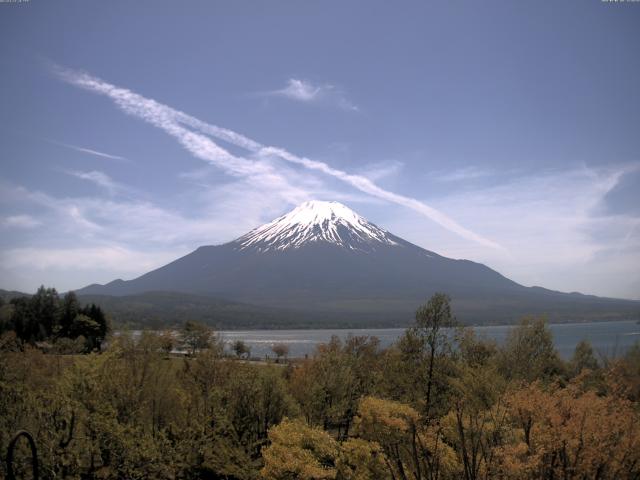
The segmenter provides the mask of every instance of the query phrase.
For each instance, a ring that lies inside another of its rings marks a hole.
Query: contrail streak
[[[502,246],[464,227],[442,212],[416,199],[385,190],[364,176],[352,174],[332,167],[326,163],[298,156],[282,148],[264,145],[239,133],[204,122],[187,114],[123,88],[117,87],[89,74],[55,67],[57,74],[64,80],[71,84],[109,97],[126,113],[137,117],[163,130],[175,138],[193,155],[217,166],[234,176],[266,178],[271,183],[281,183],[291,189],[286,179],[262,162],[232,155],[232,154],[212,141],[210,136],[251,152],[257,158],[274,157],[299,166],[331,176],[367,194],[408,208],[430,219],[450,231],[462,237],[488,247],[504,250]],[[208,135],[207,137],[195,132]]]

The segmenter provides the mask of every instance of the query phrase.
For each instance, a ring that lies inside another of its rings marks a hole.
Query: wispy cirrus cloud
[[[94,170],[95,171],[81,171],[72,170],[68,171],[63,171],[67,174],[74,177],[91,182],[107,191],[112,195],[118,192],[127,190],[127,187],[113,180],[110,176],[103,172]]]
[[[275,188],[292,203],[298,203],[307,198],[307,192],[290,183],[268,163],[237,156],[212,141],[210,137],[186,127],[202,122],[184,113],[135,93],[127,89],[117,87],[85,73],[77,72],[57,67],[56,71],[61,78],[72,84],[90,91],[104,95],[110,98],[126,113],[139,118],[162,130],[177,140],[179,144],[195,157],[219,168],[231,176],[249,178]],[[209,130],[215,131],[216,135],[231,143],[246,149],[253,149],[257,143],[229,130],[209,125]]]
[[[23,214],[17,215],[8,216],[1,220],[0,223],[2,226],[11,228],[30,229],[40,226],[42,223],[32,216],[30,215]]]
[[[454,182],[474,180],[486,177],[492,175],[491,171],[473,166],[468,166],[466,167],[460,168],[436,175],[437,180],[444,182]]]
[[[130,161],[124,157],[103,152],[88,148],[66,143],[48,139],[44,139],[46,142],[63,147],[82,153],[84,153],[95,156],[112,160],[123,161]]]
[[[349,111],[359,111],[359,108],[350,100],[342,89],[334,85],[328,84],[322,84],[316,85],[309,81],[295,78],[290,78],[287,82],[286,86],[281,89],[270,91],[263,94],[267,96],[280,97],[299,102],[310,104],[325,105],[337,107]]]
[[[0,181],[0,205],[19,205],[22,210],[29,213],[28,219],[0,218],[0,227],[3,231],[3,247],[0,251],[0,287],[32,291],[42,283],[54,285],[63,290],[78,288],[90,283],[109,281],[119,277],[132,278],[167,263],[199,246],[222,243],[238,236],[280,213],[286,204],[276,190],[250,184],[251,178],[241,178],[225,184],[188,190],[179,202],[183,208],[171,201],[167,207],[140,197],[134,188],[131,195],[60,196]],[[27,222],[39,226],[38,231],[26,227]]]
[[[31,268],[35,265],[39,269],[43,270],[54,269],[67,269],[72,268],[76,270],[117,269],[124,273],[137,273],[142,268],[151,269],[175,258],[176,251],[154,252],[136,250],[119,246],[99,246],[83,248],[36,248],[30,247],[9,249],[0,253],[0,258],[5,267],[14,268]]]
[[[311,102],[317,100],[321,95],[323,91],[326,87],[315,86],[310,83],[303,80],[291,78],[289,79],[285,88],[272,92],[275,94],[284,96],[294,100],[297,100],[305,102]]]
[[[519,176],[510,175],[490,184],[474,184],[464,189],[450,189],[436,200],[436,206],[446,205],[449,210],[471,227],[482,225],[498,238],[510,254],[504,255],[497,251],[481,248],[442,232],[435,231],[400,214],[390,219],[389,227],[392,231],[403,230],[408,240],[428,238],[434,245],[440,245],[439,253],[455,258],[470,258],[487,264],[513,279],[526,285],[539,285],[560,290],[570,289],[587,293],[638,298],[640,273],[635,266],[640,260],[640,216],[635,212],[619,211],[613,213],[602,207],[609,195],[638,171],[640,162],[624,164],[614,164],[604,167],[573,166],[560,169],[521,172]]]
[[[364,176],[374,182],[382,179],[396,175],[403,169],[405,163],[393,160],[391,161],[381,162],[368,165],[361,173]]]
[[[496,242],[466,228],[442,212],[416,199],[385,190],[366,177],[334,168],[325,163],[296,155],[282,148],[264,145],[239,133],[204,122],[185,113],[121,87],[117,87],[89,74],[57,67],[56,71],[61,78],[71,84],[108,97],[126,113],[137,117],[161,129],[178,140],[181,145],[193,155],[222,169],[230,175],[248,178],[277,187],[293,204],[308,196],[307,192],[294,186],[266,160],[279,159],[298,166],[333,177],[369,195],[409,208],[466,239],[490,248],[503,249]],[[235,156],[214,142],[212,137],[246,150],[251,154],[251,158]]]

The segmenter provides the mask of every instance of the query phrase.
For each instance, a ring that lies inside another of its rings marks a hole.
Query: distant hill
[[[29,294],[17,291],[10,291],[2,289],[0,289],[0,296],[3,300],[8,301],[13,298],[22,297],[27,297],[31,295]]]
[[[94,303],[101,306],[115,322],[117,327],[127,326],[133,328],[159,328],[175,326],[187,320],[197,320],[218,328],[255,329],[266,328],[271,329],[294,328],[306,328],[309,324],[333,327],[343,326],[337,319],[327,318],[323,315],[313,315],[293,310],[273,308],[223,300],[213,297],[174,292],[145,292],[145,293],[121,296],[91,295],[78,295],[81,303]],[[351,327],[363,327],[361,322],[353,321],[344,326]]]
[[[84,299],[95,301],[128,321],[158,322],[162,319],[197,317],[216,324],[239,328],[281,325],[318,326],[393,326],[410,324],[416,307],[438,291],[451,295],[457,318],[466,323],[510,323],[527,314],[546,314],[551,321],[567,321],[639,318],[640,302],[558,292],[538,287],[524,287],[482,264],[466,260],[450,259],[412,244],[376,226],[345,206],[335,202],[306,202],[289,213],[255,229],[234,241],[219,246],[204,246],[177,260],[130,281],[116,280],[105,285],[91,285],[76,292]]]

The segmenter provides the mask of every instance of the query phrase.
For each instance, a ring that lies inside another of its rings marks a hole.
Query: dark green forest
[[[159,330],[169,327],[176,327],[189,320],[204,323],[218,330],[249,329],[280,329],[339,328],[343,329],[378,328],[405,328],[411,325],[414,306],[406,307],[413,302],[391,298],[336,300],[330,302],[305,304],[300,300],[292,301],[291,305],[278,307],[261,304],[244,303],[208,295],[200,295],[171,291],[146,291],[148,292],[119,296],[88,294],[76,295],[81,304],[94,304],[109,314],[110,321],[114,329],[150,329]],[[558,302],[550,297],[541,296],[536,303],[538,313],[554,323],[640,319],[640,304],[619,310],[615,305],[615,300],[575,294],[572,302]],[[524,316],[532,313],[522,302],[505,299],[494,299],[488,302],[485,295],[477,293],[474,298],[453,298],[452,305],[462,323],[477,325],[497,325],[514,324]],[[14,298],[32,296],[24,293],[0,290],[0,297],[7,302]]]
[[[15,432],[27,429],[35,439],[41,478],[116,479],[380,479],[397,480],[478,479],[640,479],[640,344],[615,359],[596,355],[588,342],[580,343],[570,361],[561,360],[554,348],[553,339],[544,318],[525,318],[511,330],[503,345],[476,336],[472,328],[457,325],[447,296],[438,293],[416,311],[415,322],[393,346],[382,350],[376,337],[335,338],[319,347],[310,358],[286,360],[286,352],[273,362],[247,362],[247,352],[238,343],[235,356],[226,355],[219,338],[206,325],[186,321],[178,333],[145,331],[141,336],[110,335],[105,313],[94,305],[80,305],[71,293],[60,299],[53,290],[41,289],[36,296],[8,301],[2,307],[2,335],[0,339],[0,452],[4,455]],[[25,440],[17,442],[12,464],[17,472],[28,472],[30,455]],[[176,355],[174,347],[181,346],[188,354]]]
[[[63,353],[78,353],[99,350],[110,329],[109,320],[101,308],[93,303],[81,306],[74,292],[69,292],[61,298],[55,289],[41,286],[33,296],[24,295],[12,298],[8,302],[0,296],[0,334],[9,333],[6,338],[12,338],[20,344],[37,345],[41,348]]]

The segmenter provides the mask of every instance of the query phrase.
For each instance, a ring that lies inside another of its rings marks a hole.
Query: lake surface
[[[344,340],[350,335],[366,335],[379,337],[382,347],[388,347],[403,334],[405,329],[394,328],[392,329],[337,329],[223,331],[218,332],[229,349],[232,342],[241,339],[251,348],[251,356],[263,358],[267,356],[274,357],[271,348],[274,344],[285,344],[289,346],[289,356],[293,358],[312,354],[319,343],[327,343],[333,334]],[[618,356],[624,353],[631,345],[640,340],[640,326],[635,320],[625,321],[555,324],[550,325],[556,347],[560,355],[565,359],[570,358],[577,344],[582,340],[588,340],[592,345],[596,353],[611,356]],[[478,326],[474,328],[479,337],[495,339],[499,343],[504,341],[511,326]]]

